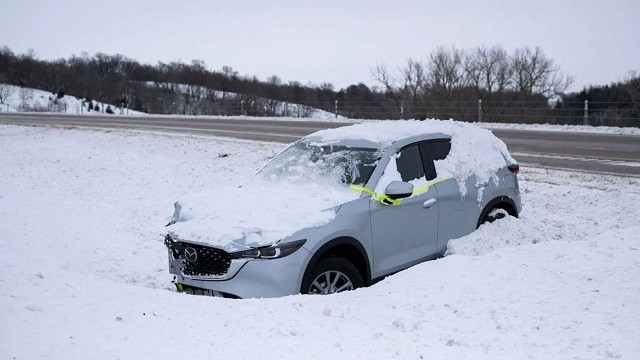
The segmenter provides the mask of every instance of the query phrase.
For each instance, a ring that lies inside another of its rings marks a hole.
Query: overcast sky
[[[372,85],[371,70],[378,62],[393,68],[400,66],[409,58],[424,59],[438,45],[472,48],[482,44],[502,44],[510,53],[514,48],[539,46],[567,73],[575,76],[574,91],[588,84],[605,84],[622,79],[631,70],[640,70],[640,0],[553,0],[505,1],[456,0],[318,1],[272,1],[120,0],[97,1],[75,0],[0,0],[0,44],[22,53],[32,48],[40,59],[50,59],[97,52],[118,53],[148,63],[201,59],[212,69],[219,69],[224,65],[230,65],[242,74],[256,75],[262,79],[277,73],[284,81],[295,80],[305,83],[331,82],[339,88],[359,82]]]

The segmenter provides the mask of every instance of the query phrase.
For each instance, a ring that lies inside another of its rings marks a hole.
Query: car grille
[[[179,259],[184,259],[185,266],[182,273],[187,276],[218,276],[226,274],[231,264],[231,260],[234,258],[232,254],[220,249],[177,241],[173,241],[168,235],[164,242],[172,253],[174,258]],[[185,249],[194,249],[197,255],[197,259],[193,262],[186,259],[185,254]]]

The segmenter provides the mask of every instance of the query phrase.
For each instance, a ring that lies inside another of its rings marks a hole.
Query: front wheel
[[[325,295],[353,290],[364,285],[362,277],[354,265],[345,259],[337,256],[331,256],[319,261],[316,265],[308,278],[302,286],[302,293],[306,294]]]

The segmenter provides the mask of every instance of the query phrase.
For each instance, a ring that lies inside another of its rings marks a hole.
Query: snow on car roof
[[[510,155],[505,144],[490,131],[470,123],[448,120],[429,119],[424,121],[414,120],[393,120],[362,123],[334,129],[323,130],[310,135],[306,138],[318,144],[346,143],[356,141],[377,144],[382,147],[387,147],[394,142],[419,135],[433,135],[433,139],[443,135],[451,137],[451,150],[448,156],[443,160],[435,161],[436,170],[439,178],[452,177],[459,183],[461,194],[465,195],[466,191],[464,183],[470,176],[475,175],[478,184],[484,184],[494,178],[496,171],[508,165],[517,163]]]
[[[413,120],[390,120],[375,122],[366,122],[338,128],[318,131],[306,137],[320,143],[335,143],[358,140],[386,146],[396,141],[417,135],[430,134],[435,134],[439,133],[449,135],[459,131],[471,125],[476,130],[482,130],[481,128],[467,123],[458,122],[453,120],[442,120],[431,119],[423,121]]]

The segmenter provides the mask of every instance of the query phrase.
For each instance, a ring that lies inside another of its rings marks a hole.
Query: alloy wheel
[[[322,273],[313,280],[309,289],[309,294],[323,295],[336,293],[353,290],[355,288],[351,280],[343,273],[339,271],[331,270]]]

